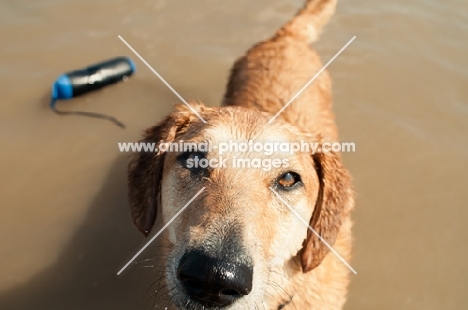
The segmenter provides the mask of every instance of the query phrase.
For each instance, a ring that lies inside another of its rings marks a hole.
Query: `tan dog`
[[[162,279],[167,288],[164,296],[156,294],[159,306],[180,309],[341,309],[346,299],[349,270],[299,219],[297,215],[304,219],[346,260],[350,259],[351,243],[351,214],[354,204],[353,192],[348,172],[342,165],[339,154],[331,152],[318,154],[277,152],[269,156],[251,151],[231,150],[223,154],[214,148],[209,151],[142,153],[134,155],[129,166],[129,195],[133,221],[143,234],[148,235],[159,211],[166,223],[201,190],[205,188],[171,224],[167,230],[170,247],[164,260],[159,263],[165,270]],[[235,63],[228,85],[223,108],[208,108],[199,103],[190,103],[206,121],[206,125],[187,107],[181,106],[158,125],[147,130],[143,142],[174,142],[187,141],[198,143],[209,141],[214,145],[228,141],[253,141],[253,143],[315,141],[320,143],[337,140],[337,132],[331,107],[331,83],[328,73],[324,72],[288,107],[272,123],[268,122],[322,66],[319,57],[308,45],[316,39],[320,30],[335,11],[336,0],[312,0],[270,40],[256,45]],[[259,156],[263,159],[274,158],[288,162],[288,166],[274,167],[270,169],[238,168],[233,165],[231,159],[252,159]],[[192,167],[189,160],[213,159],[221,155],[228,159],[227,167]],[[296,210],[297,216],[286,206],[285,202]]]

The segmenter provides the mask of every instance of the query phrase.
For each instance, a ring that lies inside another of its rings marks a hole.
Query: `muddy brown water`
[[[269,36],[302,5],[300,0],[200,1],[50,0],[39,1],[5,0],[0,3],[0,172],[0,309],[143,309],[147,288],[154,279],[153,268],[131,268],[118,277],[116,273],[145,242],[131,223],[126,197],[126,155],[118,152],[117,142],[136,140],[143,129],[161,119],[178,100],[116,36],[121,35],[185,98],[197,98],[210,105],[219,105],[229,68],[234,60],[254,43]],[[357,152],[345,154],[345,160],[355,179],[358,197],[354,220],[355,249],[352,265],[359,273],[353,277],[346,309],[468,309],[468,228],[468,181],[468,2],[454,0],[374,1],[351,0],[340,2],[337,13],[315,46],[325,63],[353,36],[358,37],[330,67],[334,85],[334,104],[342,140],[356,142]],[[136,75],[124,83],[60,105],[63,110],[82,110],[110,113],[126,123],[129,128],[122,130],[105,121],[76,117],[60,117],[47,110],[50,87],[58,74],[118,55],[127,55],[135,59],[138,69]]]

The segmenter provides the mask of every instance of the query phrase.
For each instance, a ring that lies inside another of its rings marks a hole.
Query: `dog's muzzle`
[[[226,307],[250,293],[252,289],[253,267],[249,264],[243,263],[231,257],[224,256],[221,258],[215,258],[209,255],[205,251],[199,250],[191,250],[183,255],[179,263],[177,271],[177,277],[189,296],[203,305],[207,307]]]

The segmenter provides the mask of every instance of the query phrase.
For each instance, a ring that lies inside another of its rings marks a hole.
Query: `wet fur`
[[[258,169],[211,169],[196,177],[177,163],[176,153],[138,153],[133,156],[129,166],[129,195],[132,217],[136,226],[147,236],[150,232],[159,213],[166,222],[203,187],[207,188],[168,228],[167,235],[170,245],[160,265],[164,271],[163,279],[169,304],[181,309],[203,309],[200,305],[188,299],[175,275],[178,262],[185,251],[192,248],[205,248],[217,256],[226,239],[237,241],[241,248],[239,259],[252,259],[254,264],[253,292],[226,309],[341,309],[345,302],[349,280],[349,269],[331,253],[326,246],[297,219],[270,190],[278,176],[290,169],[300,172],[305,187],[290,193],[281,193],[282,197],[346,260],[351,258],[351,223],[350,214],[354,206],[354,197],[349,174],[342,164],[340,155],[333,153],[289,155],[290,168],[265,171]],[[271,39],[256,45],[235,63],[228,84],[222,108],[210,108],[195,102],[189,102],[208,123],[203,123],[191,110],[182,105],[157,125],[146,130],[143,142],[204,141],[252,140],[262,142],[272,138],[293,142],[304,140],[321,142],[338,140],[338,136],[331,104],[331,82],[328,73],[324,72],[270,125],[268,121],[322,66],[319,57],[308,45],[317,38],[321,28],[334,12],[336,1],[312,0]],[[227,157],[240,156],[248,157],[254,154],[228,153]],[[214,151],[206,156],[216,157],[218,152]]]

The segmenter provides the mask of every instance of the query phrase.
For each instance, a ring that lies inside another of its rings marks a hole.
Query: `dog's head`
[[[336,153],[287,152],[275,149],[270,156],[261,151],[231,147],[227,151],[218,149],[221,143],[237,142],[262,143],[287,143],[318,140],[300,133],[298,129],[279,120],[268,125],[269,115],[236,107],[209,108],[199,104],[193,104],[198,113],[206,120],[206,124],[187,108],[180,106],[158,125],[148,129],[142,142],[155,143],[210,143],[211,150],[176,150],[134,154],[129,166],[129,196],[132,216],[135,224],[143,234],[148,236],[159,213],[166,223],[174,218],[167,229],[172,248],[164,265],[167,266],[166,279],[173,304],[180,308],[195,309],[243,309],[252,305],[261,305],[264,300],[277,300],[267,295],[282,294],[270,280],[273,270],[284,268],[294,260],[301,267],[291,271],[286,277],[299,273],[306,273],[318,266],[329,251],[322,241],[304,224],[307,223],[331,245],[335,242],[342,220],[350,212],[346,208],[351,192],[349,176]]]

